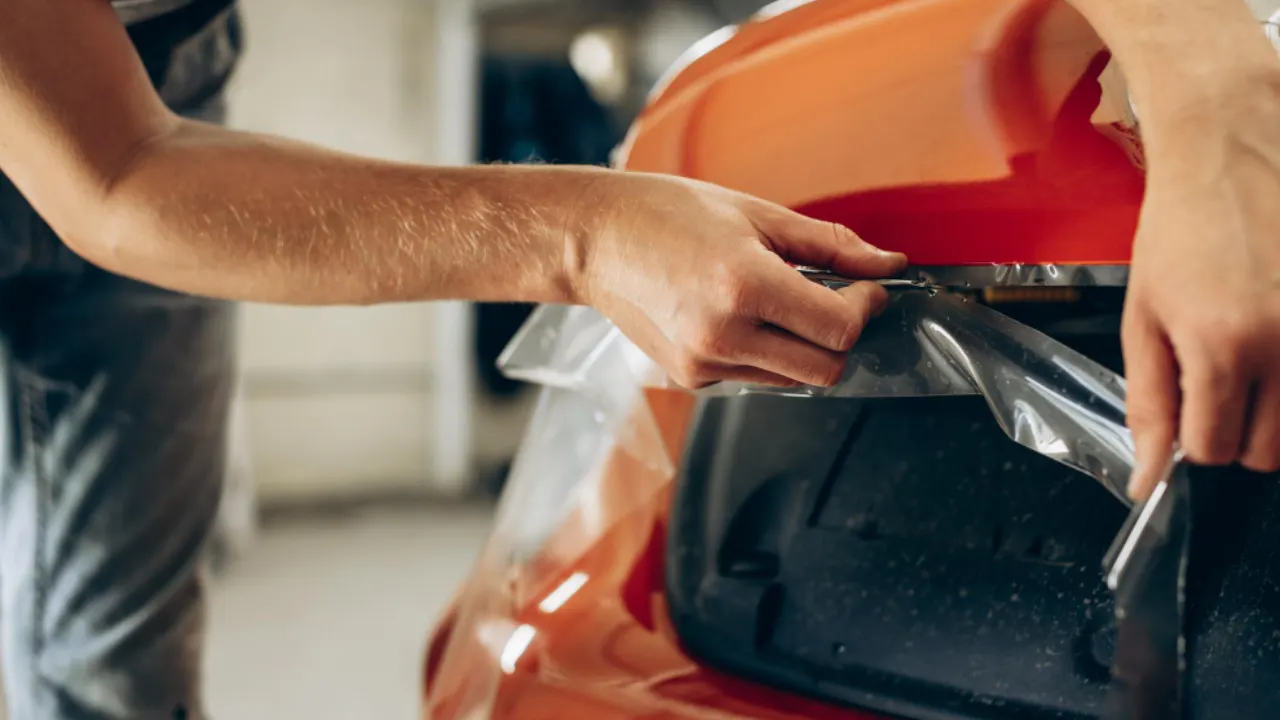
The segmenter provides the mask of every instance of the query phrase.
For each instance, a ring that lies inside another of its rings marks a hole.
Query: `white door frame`
[[[434,340],[437,365],[432,388],[433,436],[427,444],[431,451],[430,466],[433,489],[443,495],[458,496],[470,491],[474,483],[474,411],[476,379],[474,365],[473,312],[471,302],[439,302],[434,309]],[[430,59],[434,89],[429,110],[434,131],[433,156],[437,164],[456,166],[474,163],[477,139],[479,64],[480,45],[478,19],[474,0],[435,0],[435,21],[432,25],[435,55]]]

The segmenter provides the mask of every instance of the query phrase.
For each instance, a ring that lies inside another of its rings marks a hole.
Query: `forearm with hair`
[[[432,168],[359,158],[277,138],[182,122],[174,131],[149,143],[109,185],[94,225],[63,229],[64,239],[87,259],[115,272],[180,291],[243,300],[297,304],[349,304],[455,298],[491,301],[575,302],[574,269],[582,263],[583,210],[597,181],[611,171],[592,168],[496,166],[461,168]]]

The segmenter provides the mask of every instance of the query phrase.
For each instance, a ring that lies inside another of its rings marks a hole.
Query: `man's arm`
[[[516,168],[430,169],[353,157],[277,138],[235,132],[178,118],[161,104],[110,5],[103,0],[0,0],[0,107],[0,166],[66,243],[89,260],[109,270],[184,291],[255,300],[301,303],[354,303],[447,297],[572,302],[564,259],[583,230],[569,225],[600,171]]]
[[[226,130],[177,118],[157,98],[123,29],[105,0],[0,0],[0,168],[73,251],[107,270],[176,290],[234,299],[303,304],[339,304],[448,298],[593,304],[685,386],[730,379],[779,384],[831,384],[840,377],[848,348],[888,297],[877,283],[857,283],[838,295],[805,280],[783,261],[820,265],[851,276],[891,274],[905,266],[905,257],[875,250],[844,228],[802,217],[776,205],[706,184],[672,178],[585,168],[488,167],[444,169],[375,161],[275,138]]]
[[[1136,498],[1146,497],[1154,487],[1176,440],[1196,462],[1211,465],[1239,463],[1263,473],[1280,470],[1280,58],[1244,0],[1071,0],[1107,42],[1128,78],[1148,153],[1147,193],[1135,245],[1123,336],[1129,391],[1129,423],[1135,435],[1139,466],[1130,486]]]

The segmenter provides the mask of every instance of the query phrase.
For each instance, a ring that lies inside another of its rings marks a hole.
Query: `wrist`
[[[591,305],[591,282],[598,259],[600,246],[609,228],[617,223],[619,193],[613,188],[622,173],[602,168],[583,167],[564,169],[573,174],[573,182],[569,183],[572,200],[568,203],[563,225],[560,252],[560,282],[569,305]]]
[[[1135,111],[1141,124],[1144,142],[1155,157],[1188,152],[1188,147],[1203,143],[1216,143],[1231,135],[1254,133],[1268,134],[1280,129],[1280,60],[1273,57],[1268,63],[1240,64],[1205,75],[1200,79],[1152,86],[1146,94],[1134,94]]]

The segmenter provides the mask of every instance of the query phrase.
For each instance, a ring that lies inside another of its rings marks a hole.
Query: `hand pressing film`
[[[654,175],[622,174],[603,179],[595,191],[602,196],[590,206],[621,208],[600,218],[591,243],[581,251],[583,273],[576,284],[582,300],[603,312],[641,349],[663,367],[679,385],[695,389],[726,380],[778,386],[814,385],[829,386],[841,379],[848,352],[870,319],[886,309],[889,293],[878,282],[855,282],[835,292],[808,280],[795,270],[794,265],[819,266],[850,278],[887,278],[904,271],[908,260],[903,254],[880,251],[843,226],[808,218],[777,205],[705,183]],[[641,201],[622,202],[619,197],[645,198]]]

